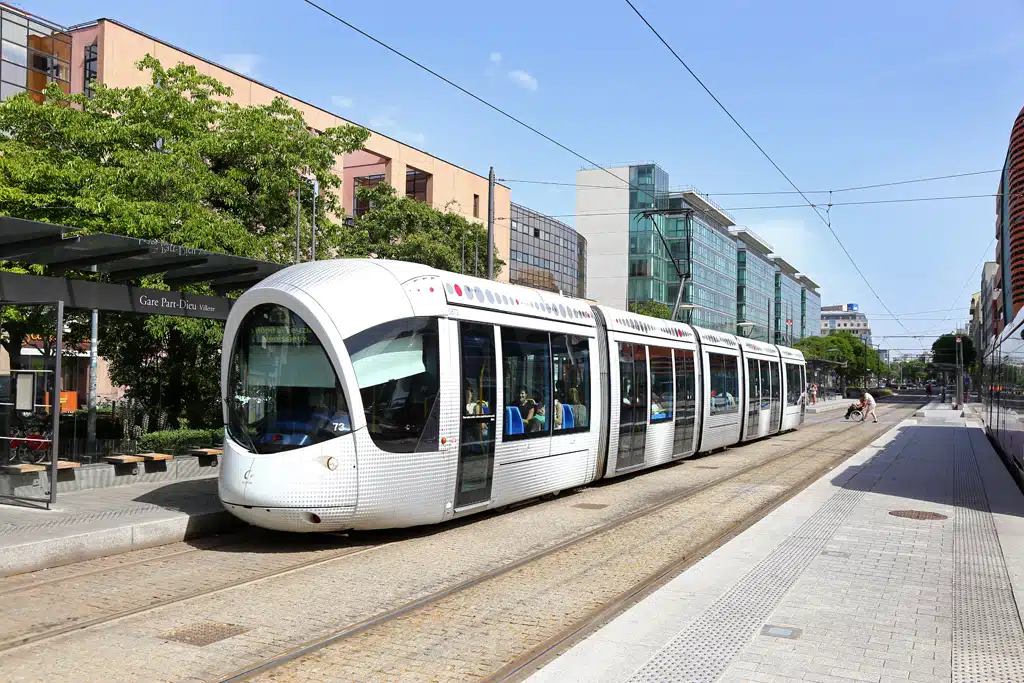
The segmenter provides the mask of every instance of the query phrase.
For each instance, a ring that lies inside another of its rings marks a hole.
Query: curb
[[[68,529],[52,537],[0,546],[0,578],[141,549],[159,546],[223,532],[244,526],[242,522],[223,509],[190,515],[180,514],[160,519],[144,519],[128,525],[112,523],[93,526],[87,530]]]

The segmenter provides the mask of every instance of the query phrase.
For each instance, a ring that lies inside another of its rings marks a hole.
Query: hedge
[[[223,439],[223,428],[212,428],[210,429],[182,429],[158,431],[147,433],[140,436],[138,443],[139,451],[163,452],[174,455],[182,454],[194,448],[201,448],[221,443]]]

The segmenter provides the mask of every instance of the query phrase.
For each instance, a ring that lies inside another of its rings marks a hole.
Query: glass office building
[[[776,338],[775,343],[790,346],[802,338],[802,323],[803,287],[797,279],[797,270],[780,257],[772,257],[776,267],[775,278],[775,332]]]
[[[805,276],[800,276],[802,287],[802,329],[801,338],[820,335],[821,321],[821,300],[818,291],[818,285]]]
[[[2,47],[0,54],[0,99],[5,99],[22,92],[28,92],[32,99],[40,103],[45,99],[43,92],[49,83],[55,83],[66,93],[70,93],[72,39],[67,30],[33,16],[20,13],[7,6],[0,5],[0,40]]]
[[[772,309],[775,299],[775,265],[769,255],[773,248],[746,229],[735,231],[737,238],[737,335],[771,343],[774,338]]]
[[[510,282],[535,288],[558,292],[568,296],[583,298],[587,295],[585,286],[587,249],[586,239],[579,235],[569,226],[555,219],[513,202],[511,206],[511,234],[509,271]]]
[[[715,205],[694,190],[669,192],[667,173],[655,164],[630,166],[629,217],[629,265],[628,302],[653,301],[673,307],[677,298],[681,272],[690,275],[682,293],[680,318],[694,325],[733,333],[736,329],[736,241],[727,231],[732,219]]]

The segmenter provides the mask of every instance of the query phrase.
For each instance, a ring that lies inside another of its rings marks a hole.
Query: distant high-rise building
[[[864,343],[870,346],[872,342],[872,334],[869,320],[865,314],[859,312],[857,304],[827,305],[821,308],[821,320],[820,327],[822,336],[842,332],[849,332],[860,339]]]
[[[587,242],[574,229],[562,222],[526,207],[511,203],[511,239],[510,282],[557,292],[574,297],[585,297],[586,256]]]

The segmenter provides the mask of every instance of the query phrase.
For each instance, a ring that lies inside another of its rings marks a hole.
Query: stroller
[[[858,402],[850,405],[844,418],[848,420],[852,418],[854,421],[863,420],[863,408],[862,404]]]

